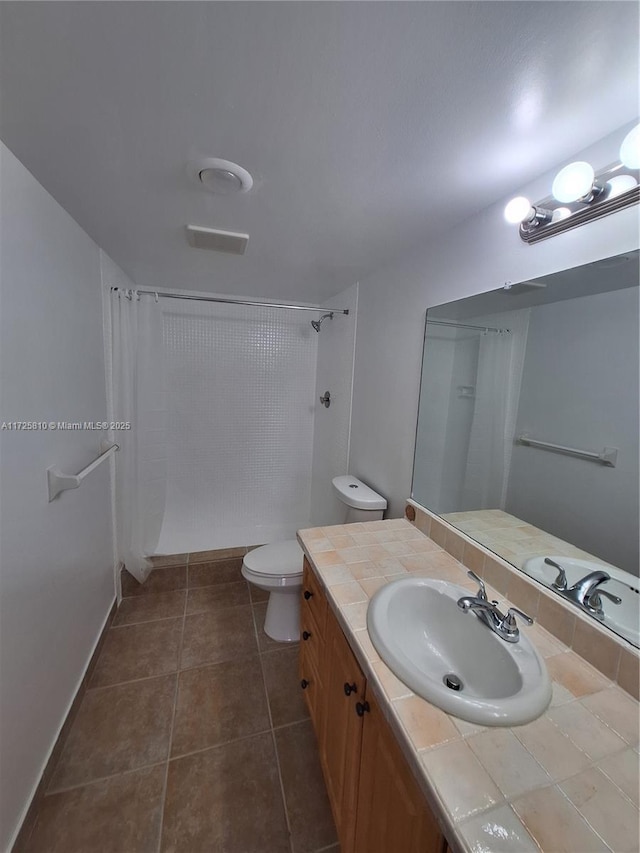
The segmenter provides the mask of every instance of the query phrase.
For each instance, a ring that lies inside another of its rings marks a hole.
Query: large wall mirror
[[[427,316],[412,493],[414,499],[638,647],[640,622],[639,534],[639,257],[633,252],[429,309]]]

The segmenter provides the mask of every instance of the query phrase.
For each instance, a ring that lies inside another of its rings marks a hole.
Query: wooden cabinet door
[[[323,728],[320,744],[321,758],[329,797],[341,846],[342,853],[352,853],[354,837],[363,721],[363,716],[358,716],[358,703],[364,704],[366,685],[364,676],[335,618],[329,613],[327,619],[326,648],[326,667],[324,671],[323,687],[325,691],[323,714]]]
[[[446,848],[445,840],[403,755],[396,739],[370,692],[368,698],[368,711],[365,715],[361,753],[360,776],[354,853],[442,853]]]

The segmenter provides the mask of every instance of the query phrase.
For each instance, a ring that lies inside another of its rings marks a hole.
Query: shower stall
[[[312,309],[308,306],[289,306],[212,297],[128,291],[129,301],[146,299],[160,319],[157,328],[153,413],[139,413],[139,419],[152,426],[151,452],[139,446],[142,484],[151,478],[156,501],[162,469],[163,511],[155,542],[145,541],[146,554],[170,554],[253,545],[293,538],[297,529],[311,524],[313,470],[332,476],[347,472],[349,427],[355,320],[354,288],[344,293],[343,307]],[[319,402],[317,383],[333,382],[331,407],[328,411]],[[313,501],[317,523],[330,523],[331,517],[316,515],[327,502],[317,495]],[[149,383],[148,371],[138,384]]]

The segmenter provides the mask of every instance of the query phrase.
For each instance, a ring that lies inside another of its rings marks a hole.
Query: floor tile
[[[240,573],[242,565],[242,558],[232,558],[221,560],[191,564],[188,566],[188,586],[193,587],[210,586],[216,584],[221,584],[241,581],[242,577]]]
[[[186,565],[167,568],[154,568],[145,582],[141,584],[124,569],[121,576],[122,597],[138,596],[187,588],[187,572]]]
[[[103,689],[87,691],[53,776],[49,791],[85,784],[93,780],[164,761],[168,756],[170,732],[175,696],[176,674]]]
[[[178,696],[172,743],[172,755],[177,756],[203,749],[268,730],[270,726],[267,704],[259,658],[257,654],[252,658],[245,658],[181,672],[179,677]]]
[[[289,838],[278,780],[277,766],[272,737],[269,732],[182,758],[170,761],[161,850],[165,853],[214,853],[290,853]]]
[[[299,649],[296,647],[265,653],[261,656],[268,698],[274,727],[302,720],[308,718],[308,712],[306,704],[303,699],[298,670]]]
[[[189,590],[186,610],[187,614],[210,611],[217,611],[232,606],[250,604],[249,592],[247,583],[243,581],[234,583],[213,585],[209,587],[193,588]]]
[[[90,687],[100,687],[137,679],[159,675],[175,671],[178,667],[178,659],[183,620],[176,618],[110,629],[90,682]]]
[[[164,764],[117,776],[79,788],[46,796],[40,808],[38,819],[26,849],[25,853],[87,853],[94,850],[103,853],[121,853],[128,850],[137,853],[156,853],[159,839],[165,771]]]
[[[261,589],[254,584],[249,582],[249,588],[252,605],[263,602],[267,602],[271,593],[267,590]]]
[[[180,617],[184,615],[186,596],[186,590],[175,590],[166,592],[123,598],[114,618],[113,626],[132,624],[145,622],[174,617]]]
[[[313,853],[335,843],[337,837],[320,765],[317,744],[311,721],[304,721],[275,731],[276,743],[293,846],[293,853]]]
[[[249,656],[256,652],[256,642],[250,605],[223,609],[222,610],[202,613],[187,616],[185,620],[184,635],[181,662],[181,668],[192,667],[207,663],[215,663],[231,659]]]

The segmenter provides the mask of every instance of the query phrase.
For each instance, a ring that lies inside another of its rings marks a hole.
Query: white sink
[[[621,598],[619,606],[602,595],[601,599],[604,616],[602,623],[638,647],[640,643],[640,579],[616,567],[599,562],[568,557],[547,555],[566,570],[567,586],[571,586],[590,573],[597,570],[605,570],[612,578],[602,584],[601,588]],[[559,570],[543,562],[546,555],[528,559],[523,565],[522,571],[551,588]]]
[[[472,612],[463,612],[457,605],[458,598],[472,594],[468,589],[443,581],[423,578],[402,578],[381,588],[372,598],[367,612],[367,627],[375,648],[394,674],[417,694],[447,712],[465,720],[487,726],[512,726],[531,722],[543,713],[551,700],[551,685],[544,661],[522,631],[518,643],[508,643],[501,639]],[[453,690],[443,682],[452,673],[463,683],[460,690]]]

